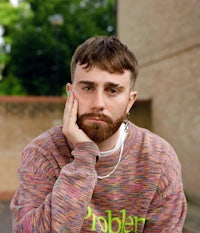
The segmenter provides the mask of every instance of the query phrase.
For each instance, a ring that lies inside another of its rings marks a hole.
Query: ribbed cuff
[[[81,167],[85,166],[88,168],[94,168],[96,164],[96,162],[100,152],[98,146],[93,142],[82,142],[76,144],[73,151],[72,150],[72,155],[74,158],[74,162],[76,165],[80,165]]]

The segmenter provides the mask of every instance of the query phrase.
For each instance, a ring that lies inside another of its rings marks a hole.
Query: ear
[[[66,86],[66,91],[67,95],[71,90],[72,92],[72,84],[71,83],[67,83]]]
[[[131,108],[135,102],[137,98],[137,94],[139,94],[135,91],[130,91],[129,97],[129,101],[127,107],[126,113],[128,114]]]

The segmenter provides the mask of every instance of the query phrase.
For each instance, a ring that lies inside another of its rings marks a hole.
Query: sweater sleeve
[[[161,175],[159,180],[158,185],[157,191],[150,205],[148,213],[146,225],[144,231],[146,233],[154,233],[158,232],[161,233],[182,233],[182,231],[186,215],[187,209],[186,199],[184,194],[182,181],[181,176],[181,166],[178,160],[176,153],[171,148],[170,154],[170,158],[166,159],[163,164]]]
[[[50,163],[45,156],[41,154],[37,148],[27,149],[24,152],[18,172],[19,176],[19,186],[17,191],[11,202],[11,208],[13,219],[13,233],[30,233],[35,232],[39,233],[50,232],[80,232],[87,210],[88,205],[92,195],[97,179],[96,170],[95,172],[96,157],[98,154],[98,148],[93,142],[86,142],[84,143],[77,144],[72,153],[74,158],[73,162],[67,164],[62,168],[58,177],[51,172],[52,168]]]

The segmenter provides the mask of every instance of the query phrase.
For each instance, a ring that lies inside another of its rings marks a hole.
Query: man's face
[[[77,64],[76,69],[74,75],[74,81],[72,85],[72,90],[78,102],[78,110],[77,123],[82,130],[94,141],[97,143],[101,143],[113,135],[117,131],[124,120],[125,120],[126,116],[134,102],[136,98],[137,93],[130,90],[131,81],[130,80],[130,71],[126,71],[122,74],[112,74],[95,67],[90,70],[84,69],[82,65]]]

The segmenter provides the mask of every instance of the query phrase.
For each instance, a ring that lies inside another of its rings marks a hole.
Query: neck
[[[111,136],[111,137],[106,140],[102,142],[97,144],[99,148],[99,149],[101,152],[110,150],[114,148],[116,144],[119,137],[120,132],[120,128],[119,128],[116,133]]]

